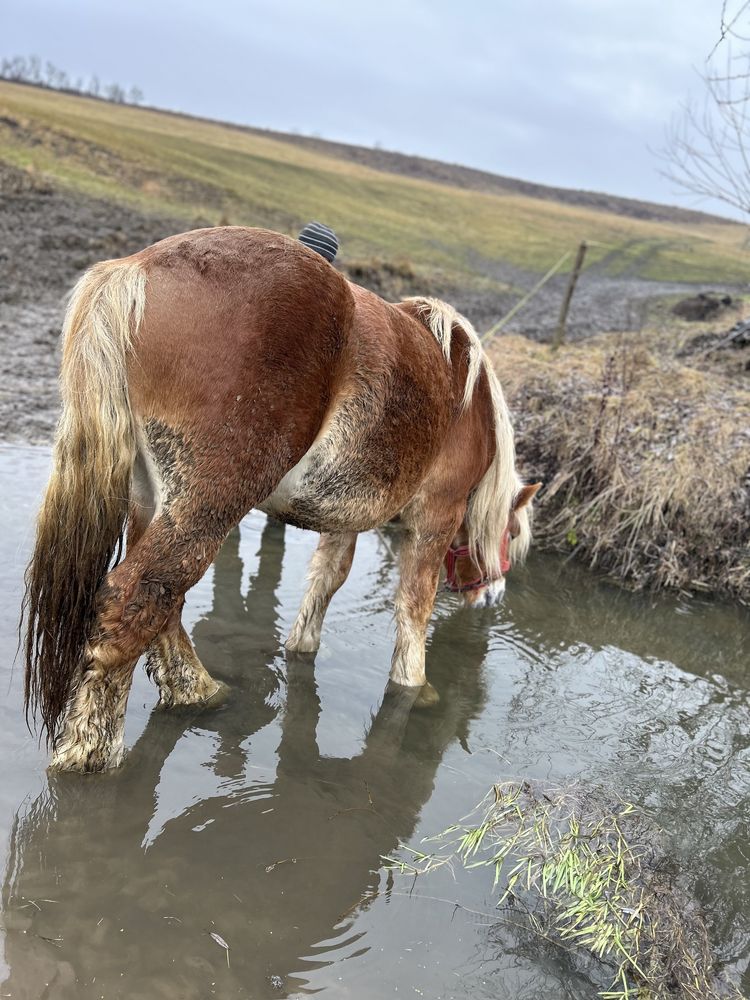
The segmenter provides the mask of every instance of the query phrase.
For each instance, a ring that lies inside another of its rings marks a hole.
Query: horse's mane
[[[482,562],[489,575],[499,576],[501,571],[500,551],[502,536],[508,524],[515,496],[523,484],[516,469],[514,438],[510,416],[500,382],[472,324],[452,306],[438,299],[427,297],[417,297],[404,300],[415,307],[417,314],[436,338],[449,365],[454,325],[460,327],[468,339],[468,366],[462,401],[462,411],[470,404],[478,380],[484,369],[491,395],[496,446],[492,463],[470,497],[465,521],[469,536],[469,547],[473,558]],[[519,534],[511,542],[510,557],[513,563],[522,562],[527,553],[531,539],[530,504],[517,511]]]
[[[462,402],[462,410],[466,409],[471,401],[474,389],[481,372],[482,365],[486,358],[479,338],[471,323],[452,306],[438,299],[429,297],[415,297],[405,300],[414,306],[419,317],[433,334],[441,347],[446,360],[450,365],[452,336],[454,325],[459,326],[465,333],[469,341],[467,362],[468,367]]]

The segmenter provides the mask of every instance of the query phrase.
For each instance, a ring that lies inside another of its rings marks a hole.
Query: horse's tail
[[[137,262],[126,260],[98,263],[82,277],[72,292],[64,321],[61,374],[62,407],[53,455],[53,468],[37,523],[35,547],[27,572],[23,612],[25,617],[25,705],[27,717],[40,715],[48,741],[53,741],[83,660],[84,651],[95,616],[95,595],[117,550],[121,548],[136,447],[134,424],[127,387],[126,358],[144,311],[146,276]]]
[[[510,416],[500,383],[488,358],[484,355],[483,363],[491,394],[495,432],[495,454],[491,464],[470,499],[466,519],[469,537],[469,547],[473,557],[481,561],[490,577],[501,576],[501,549],[502,537],[509,523],[515,497],[523,484],[516,470],[514,436]],[[521,563],[527,554],[531,540],[531,507],[528,503],[517,510],[518,533],[510,545],[510,559],[513,564]]]

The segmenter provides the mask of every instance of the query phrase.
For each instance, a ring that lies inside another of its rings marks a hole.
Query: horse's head
[[[488,607],[499,603],[505,592],[505,577],[514,562],[522,559],[528,547],[530,535],[529,515],[531,502],[542,483],[521,486],[514,499],[509,519],[501,537],[500,548],[500,572],[489,572],[479,553],[472,554],[469,544],[469,536],[464,521],[445,557],[447,589],[461,594],[466,604],[473,607]]]

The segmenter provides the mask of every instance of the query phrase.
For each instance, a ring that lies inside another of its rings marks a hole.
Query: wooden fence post
[[[582,241],[578,249],[566,292],[564,297],[558,322],[552,342],[552,351],[557,350],[564,341],[567,317],[570,305],[577,281],[581,272],[587,248],[587,241]]]

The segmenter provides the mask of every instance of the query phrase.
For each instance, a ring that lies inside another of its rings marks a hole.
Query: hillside
[[[545,272],[560,256],[584,238],[592,242],[587,267],[604,278],[734,285],[746,282],[750,274],[746,229],[741,225],[675,209],[663,209],[661,218],[655,207],[604,196],[556,191],[428,161],[352,147],[274,135],[174,114],[131,107],[5,82],[0,82],[0,160],[77,193],[175,220],[187,227],[199,223],[259,224],[291,232],[313,216],[323,219],[339,232],[346,259],[405,259],[418,275],[448,285],[503,295],[528,285],[528,276]]]
[[[268,137],[291,143],[390,173],[427,180],[460,188],[500,194],[518,194],[540,199],[585,207],[634,218],[679,223],[725,223],[727,219],[699,211],[624,197],[602,192],[557,187],[496,174],[465,166],[379,148],[354,145],[299,134],[232,126]]]

